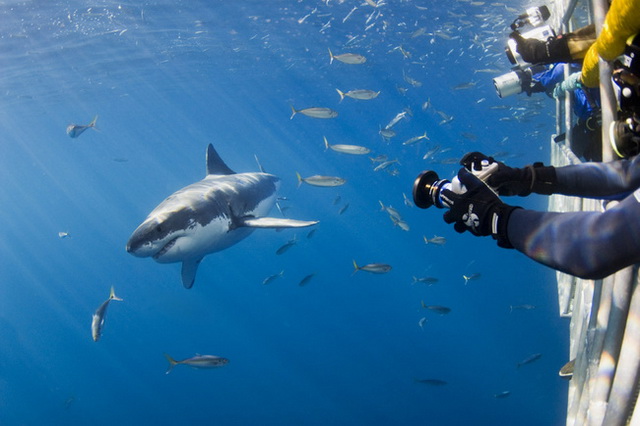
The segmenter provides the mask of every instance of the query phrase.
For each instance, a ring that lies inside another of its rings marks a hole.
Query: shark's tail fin
[[[169,365],[165,373],[165,374],[169,374],[178,362],[169,355],[165,353],[164,355],[169,363]]]
[[[111,300],[122,301],[123,301],[123,299],[116,296],[114,288],[114,286],[111,286],[109,299]]]

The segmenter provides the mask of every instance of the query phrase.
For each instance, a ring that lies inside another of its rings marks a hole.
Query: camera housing
[[[501,98],[524,92],[529,94],[533,91],[540,91],[538,90],[534,90],[533,75],[542,72],[547,68],[538,65],[528,68],[522,69],[518,67],[514,67],[512,71],[497,77],[493,78],[493,82],[497,95]]]
[[[618,88],[616,93],[619,109],[618,120],[611,123],[609,130],[609,137],[613,150],[619,157],[626,158],[640,154],[640,33],[629,38],[622,60],[616,62],[614,71],[612,75],[612,80]]]
[[[418,207],[424,209],[434,206],[438,208],[449,208],[451,207],[441,195],[442,190],[446,189],[458,194],[462,194],[467,191],[466,187],[461,183],[457,176],[450,181],[446,179],[440,179],[437,173],[431,170],[426,170],[419,174],[414,183],[412,191],[414,204]],[[486,159],[481,162],[481,167],[477,169],[471,166],[466,166],[467,170],[485,183],[491,174],[498,170],[499,164],[491,159]]]
[[[513,38],[509,38],[506,45],[505,50],[507,57],[511,64],[516,65],[523,69],[533,65],[525,61],[517,51],[517,43]],[[544,26],[538,27],[522,33],[521,36],[526,39],[536,39],[545,42],[556,35],[554,31],[548,24]]]
[[[620,158],[629,158],[640,154],[640,118],[635,114],[633,114],[624,120],[618,120],[611,123],[609,130],[609,139],[613,150]]]
[[[550,12],[547,6],[542,5],[544,6],[528,8],[525,13],[519,16],[514,21],[511,25],[511,29],[515,31],[519,28],[527,24],[528,24],[534,27],[539,26],[544,22],[550,17]]]
[[[414,182],[413,191],[413,200],[416,206],[420,208],[425,209],[435,205],[438,208],[448,207],[440,196],[442,189],[450,189],[451,185],[451,181],[444,179],[439,179],[437,172],[430,170],[421,172]]]

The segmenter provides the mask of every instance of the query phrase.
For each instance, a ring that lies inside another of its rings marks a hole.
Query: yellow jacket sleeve
[[[581,79],[583,84],[588,87],[596,87],[599,83],[599,75],[598,58],[601,57],[607,61],[611,61],[623,53],[626,41],[630,36],[640,32],[640,0],[613,0],[604,22],[602,30],[596,41],[587,52],[583,62]]]

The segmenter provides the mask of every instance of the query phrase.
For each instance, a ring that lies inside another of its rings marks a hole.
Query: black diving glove
[[[519,208],[505,204],[500,199],[488,186],[463,167],[458,174],[458,179],[466,188],[466,192],[459,194],[447,189],[442,189],[441,196],[450,208],[443,216],[446,223],[454,223],[454,229],[460,233],[468,231],[477,236],[486,236],[491,235],[497,242],[500,247],[507,248],[513,248],[507,236],[507,229],[508,221],[512,211]]]
[[[571,62],[572,60],[568,45],[568,39],[561,35],[557,37],[550,37],[547,41],[543,41],[536,39],[526,39],[517,31],[515,31],[508,36],[516,42],[516,49],[525,61],[534,64],[548,64],[562,62]]]
[[[472,152],[464,155],[460,161],[460,164],[470,171],[477,171],[482,169],[482,163],[488,164],[497,163],[499,167],[486,179],[486,183],[497,192],[500,196],[529,196],[532,192],[547,195],[553,194],[557,184],[557,180],[555,168],[551,166],[545,166],[541,163],[537,162],[532,165],[528,165],[523,168],[516,168],[510,167],[501,162],[494,161],[493,157],[489,157],[479,152]]]

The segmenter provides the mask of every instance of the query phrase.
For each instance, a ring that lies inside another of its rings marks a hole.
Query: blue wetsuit
[[[514,210],[510,217],[507,232],[509,240],[514,247],[536,261],[561,271],[586,279],[598,279],[603,278],[623,268],[640,262],[640,155],[630,159],[606,163],[587,163],[556,168],[558,185],[554,193],[581,197],[619,199],[621,203],[603,212],[591,211],[569,212],[544,212],[521,209]]]
[[[600,100],[599,89],[587,89],[587,93],[582,89],[578,88],[572,92],[573,100],[573,109],[576,116],[583,120],[587,120],[592,116],[599,111]],[[564,80],[564,70],[565,64],[560,63],[552,65],[549,69],[533,75],[532,79],[540,83],[545,92],[551,94],[557,84]],[[580,71],[580,67],[572,63],[570,66],[572,72]]]

